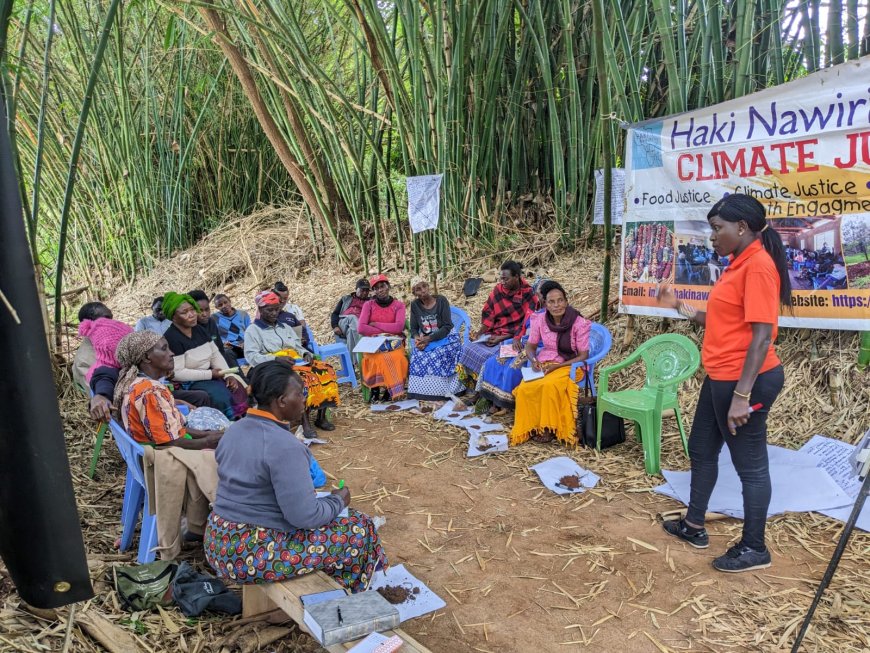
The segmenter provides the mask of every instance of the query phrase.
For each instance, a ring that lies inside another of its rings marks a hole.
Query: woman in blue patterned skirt
[[[461,351],[461,345],[458,335],[454,332],[449,301],[441,295],[432,295],[427,281],[418,278],[413,281],[412,291],[416,298],[411,304],[410,332],[413,339],[408,386],[408,394],[410,398],[438,400],[464,391],[465,387],[459,380],[456,368]]]

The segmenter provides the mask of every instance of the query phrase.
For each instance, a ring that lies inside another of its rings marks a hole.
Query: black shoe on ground
[[[768,550],[759,551],[751,548],[745,545],[741,542],[731,548],[723,555],[715,559],[712,564],[715,569],[722,572],[731,573],[736,573],[767,568],[771,566],[771,557]]]
[[[325,411],[321,412],[323,413],[319,413],[314,423],[315,427],[328,432],[335,430],[335,425],[329,421]]]
[[[703,549],[709,547],[709,538],[706,529],[703,528],[694,533],[690,532],[684,520],[680,519],[663,522],[662,526],[667,533],[684,541],[696,548]]]

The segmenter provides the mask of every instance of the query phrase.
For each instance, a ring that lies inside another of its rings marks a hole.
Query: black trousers
[[[751,391],[750,406],[760,403],[764,406],[751,414],[748,423],[737,429],[736,435],[730,435],[727,424],[727,416],[737,381],[715,381],[707,377],[703,382],[689,440],[689,452],[691,463],[691,496],[686,520],[695,525],[703,525],[709,501],[718,477],[719,454],[724,443],[728,445],[733,463],[742,483],[744,508],[743,543],[754,549],[763,550],[767,511],[771,496],[771,487],[767,449],[767,415],[783,387],[784,375],[782,367],[778,366],[758,376]]]

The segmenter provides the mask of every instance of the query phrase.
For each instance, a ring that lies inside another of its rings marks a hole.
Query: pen
[[[338,622],[340,625],[343,624],[343,620],[341,612],[340,607],[337,607],[337,612]]]
[[[763,404],[759,403],[753,404],[755,405],[750,406],[749,410],[750,414],[754,412],[763,408]]]
[[[341,479],[338,484],[338,489],[343,489],[345,483],[344,479]]]

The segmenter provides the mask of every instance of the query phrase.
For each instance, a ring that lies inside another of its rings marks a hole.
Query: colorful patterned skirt
[[[562,367],[537,380],[520,383],[514,391],[516,402],[515,422],[509,437],[509,444],[513,446],[526,442],[530,437],[548,431],[564,444],[573,446],[577,444],[576,430],[577,408],[579,389],[577,383],[570,378],[570,367]],[[582,376],[582,370],[578,370],[578,374]]]
[[[389,391],[391,399],[395,400],[405,394],[405,384],[408,377],[409,365],[407,356],[403,348],[364,354],[362,362],[362,380],[364,385],[369,388],[384,387]]]
[[[307,391],[306,408],[315,409],[339,406],[340,400],[337,376],[332,365],[315,359],[310,364],[293,366],[294,371],[300,376]],[[286,357],[289,361],[302,359],[302,355],[295,350],[287,348],[273,355],[280,357]]]
[[[476,386],[479,375],[486,361],[498,354],[499,350],[499,346],[489,347],[482,343],[470,343],[463,347],[457,368],[459,378],[469,390],[474,390]]]
[[[321,569],[353,593],[366,589],[376,568],[386,569],[388,563],[373,522],[368,516],[350,508],[348,518],[338,518],[322,528],[304,529],[288,532],[228,521],[211,512],[204,535],[204,547],[206,559],[219,578],[243,584],[285,581]]]
[[[443,339],[432,343],[424,351],[414,350],[411,356],[408,387],[409,396],[420,399],[442,399],[465,390],[464,386],[459,380],[457,370],[457,364],[461,351],[461,345],[457,334],[452,333]]]
[[[507,358],[495,357],[489,358],[484,365],[478,379],[476,390],[481,396],[500,408],[513,409],[515,405],[515,399],[512,392],[522,381],[521,367],[526,363],[526,356],[521,352],[519,356]]]

